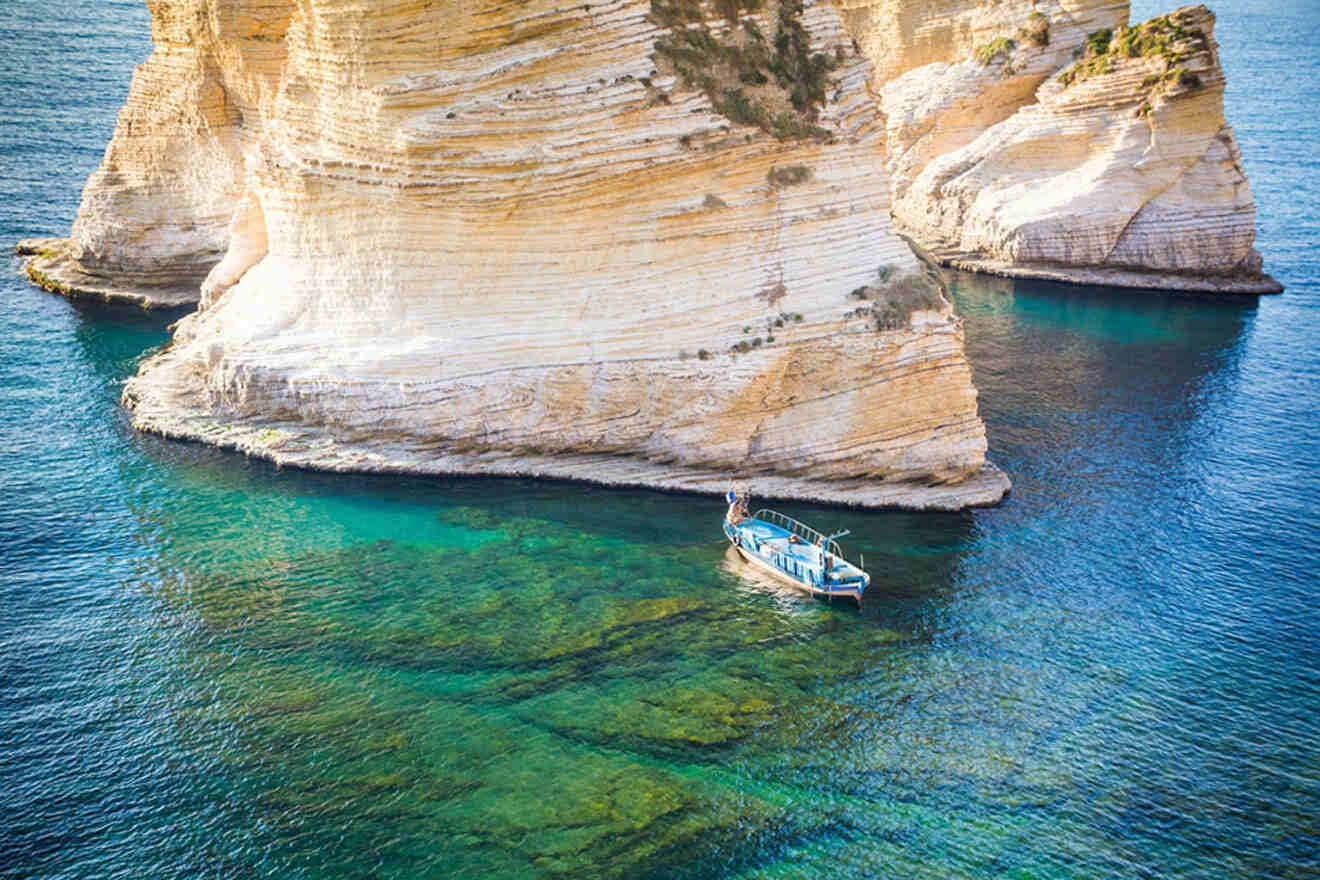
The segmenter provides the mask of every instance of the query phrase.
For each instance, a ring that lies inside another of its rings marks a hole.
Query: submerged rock
[[[504,520],[476,546],[424,546],[388,541],[297,551],[252,532],[242,544],[277,552],[251,555],[238,565],[196,552],[185,532],[173,532],[167,577],[153,588],[187,670],[168,702],[175,733],[193,755],[242,791],[255,838],[286,865],[316,865],[328,846],[336,860],[370,853],[367,869],[335,861],[341,874],[400,873],[434,861],[455,876],[642,876],[714,849],[730,855],[764,846],[767,836],[794,837],[828,821],[827,815],[803,814],[782,791],[748,789],[724,762],[797,742],[824,702],[814,691],[872,666],[871,650],[884,644],[870,622],[806,601],[795,615],[778,614],[764,596],[725,591],[711,548],[699,559],[531,518]],[[602,586],[599,571],[619,572],[620,583]]]

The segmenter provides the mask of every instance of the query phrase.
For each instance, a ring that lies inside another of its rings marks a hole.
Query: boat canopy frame
[[[847,559],[837,543],[831,536],[827,536],[808,526],[786,515],[772,509],[762,508],[754,513],[751,518],[776,525],[797,536],[812,545],[822,547],[830,554],[839,559]]]

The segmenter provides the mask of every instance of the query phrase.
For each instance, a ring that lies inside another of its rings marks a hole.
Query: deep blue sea
[[[74,305],[28,286],[11,260],[0,278],[0,878],[483,877],[898,878],[1320,877],[1320,272],[1315,247],[1320,235],[1320,6],[1308,0],[1218,6],[1228,106],[1259,207],[1260,248],[1284,295],[1225,300],[953,276],[993,457],[1016,483],[1002,507],[949,516],[784,507],[814,524],[849,529],[875,580],[863,611],[792,596],[741,571],[720,541],[721,505],[713,499],[520,481],[375,478],[282,471],[237,455],[135,435],[117,404],[121,383],[165,336],[170,317]],[[0,244],[33,234],[65,234],[150,36],[139,0],[7,0],[0,10]],[[1134,19],[1168,10],[1142,0]]]

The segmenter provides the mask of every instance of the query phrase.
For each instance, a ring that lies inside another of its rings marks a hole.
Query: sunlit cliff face
[[[918,68],[884,87],[883,104],[888,120],[888,166],[895,180],[894,214],[901,227],[957,265],[1000,273],[1137,287],[1244,292],[1276,292],[1280,286],[1262,272],[1261,257],[1255,250],[1255,207],[1235,137],[1223,114],[1224,79],[1213,35],[1214,16],[1204,7],[1187,7],[1129,28],[1124,21],[1091,31],[1083,42],[1063,41],[1045,13],[1032,13],[1043,30],[987,44],[975,59]]]
[[[936,280],[891,228],[878,110],[867,85],[871,72],[833,6],[774,5],[730,17],[711,7],[657,12],[648,2],[563,8],[536,2],[497,10],[391,4],[304,3],[283,19],[275,6],[255,6],[220,29],[221,12],[197,1],[157,6],[157,32],[193,26],[193,70],[228,95],[230,77],[239,83],[231,132],[206,131],[227,144],[242,185],[231,206],[226,253],[202,286],[202,310],[182,322],[170,349],[147,363],[126,392],[140,427],[232,445],[280,460],[331,468],[531,472],[630,483],[722,487],[730,474],[762,480],[770,493],[832,497],[849,480],[858,503],[895,503],[897,489],[868,496],[861,482],[924,487],[945,506],[994,501],[1007,485],[1001,474],[981,470],[986,446],[958,324]],[[692,53],[728,58],[712,79],[698,72]]]
[[[718,489],[729,474],[764,480],[761,491],[871,503],[927,503],[887,490],[840,489],[843,481],[923,487],[944,506],[993,501],[1004,489],[1001,475],[983,488],[985,439],[958,324],[938,283],[894,230],[885,162],[897,181],[896,221],[945,259],[1005,272],[1175,286],[1251,276],[1260,285],[1253,205],[1219,101],[1223,89],[1205,9],[1182,10],[1156,29],[1117,30],[1128,14],[1124,3],[799,5],[791,0],[634,2],[561,8],[547,1],[482,9],[459,4],[163,0],[152,5],[157,51],[140,70],[103,166],[89,181],[71,243],[37,264],[138,284],[199,288],[200,308],[125,392],[139,426],[314,467],[527,473]],[[1100,60],[1099,35],[1111,33],[1116,50]]]

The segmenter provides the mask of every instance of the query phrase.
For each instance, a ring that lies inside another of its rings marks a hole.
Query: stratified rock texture
[[[883,82],[882,108],[886,121],[886,168],[890,172],[894,200],[902,199],[914,178],[933,160],[969,144],[991,126],[1012,116],[1017,110],[1036,101],[1036,91],[1048,78],[1073,60],[1075,51],[1093,32],[1116,29],[1127,22],[1128,8],[1125,2],[1062,4],[1056,2],[986,4],[964,3],[956,19],[964,24],[961,40],[952,34],[942,46],[943,57],[954,61],[937,61],[912,69],[911,56],[925,58],[937,47],[920,40],[910,53],[895,53],[903,44],[881,46],[891,55],[908,61],[905,73]],[[936,15],[935,22],[948,20]]]
[[[916,69],[885,87],[883,103],[889,119],[889,167],[895,180],[894,214],[902,229],[927,245],[949,265],[1000,274],[1136,287],[1251,293],[1278,291],[1278,283],[1262,273],[1261,256],[1254,250],[1255,208],[1234,135],[1223,114],[1224,79],[1212,33],[1214,17],[1205,7],[1187,7],[1136,27],[1097,31],[1086,42],[1080,58],[1042,84],[1032,103],[976,133],[983,123],[1012,105],[999,98],[1021,74],[985,87],[995,64],[1035,71],[1041,52],[1006,52],[978,73],[978,60]]]
[[[877,505],[950,508],[995,502],[1009,484],[984,458],[986,444],[957,317],[928,269],[891,227],[878,109],[866,86],[871,73],[834,6],[768,2],[755,14],[697,3],[612,2],[565,6],[543,0],[498,6],[323,0],[235,5],[217,0],[163,0],[152,7],[156,18],[202,28],[223,94],[207,106],[235,106],[230,133],[232,175],[215,187],[228,209],[184,211],[229,248],[202,285],[202,308],[181,322],[170,347],[147,362],[124,392],[142,429],[230,446],[283,463],[331,469],[541,475],[719,492],[732,476],[759,494]],[[257,20],[277,22],[262,59],[282,59],[274,86],[245,39],[227,42],[217,22],[250,34]]]
[[[293,4],[287,0],[237,0],[214,4],[150,0],[155,51],[135,72],[128,97],[100,167],[88,180],[69,239],[28,240],[19,244],[19,252],[36,255],[27,265],[28,276],[45,288],[68,295],[157,308],[196,304],[203,279],[227,251],[229,223],[244,189],[245,152],[259,143],[263,119],[273,103],[284,61],[284,37]]]
[[[706,110],[776,138],[826,143],[839,129],[824,113],[867,114],[868,97],[849,73],[864,58],[887,121],[884,152],[899,229],[923,242],[946,264],[993,273],[1142,287],[1249,292],[1278,291],[1254,249],[1254,205],[1222,107],[1222,79],[1208,10],[1188,7],[1161,19],[1159,45],[1130,51],[1146,32],[1127,27],[1128,0],[839,0],[806,8],[778,0],[668,0],[587,5],[577,12],[533,6],[521,17],[500,6],[489,13],[495,31],[473,25],[485,14],[399,0],[328,23],[317,15],[340,15],[337,3],[296,4],[292,0],[152,0],[156,53],[139,69],[102,167],[89,179],[71,238],[22,241],[31,280],[55,292],[155,307],[211,301],[265,254],[264,211],[251,177],[303,142],[339,139],[402,124],[382,155],[452,135],[480,153],[473,124],[496,142],[518,137],[518,113],[540,113],[523,84],[583,62],[626,77],[653,102],[668,100],[675,84],[706,96]],[[405,167],[340,143],[357,170],[388,176]],[[688,125],[684,147],[708,151],[728,133]],[[665,121],[652,139],[674,136],[673,114],[628,118],[637,139],[642,121]],[[1061,72],[1084,50],[1087,76],[1060,90]],[[507,113],[495,119],[485,87],[509,84]],[[606,75],[578,86],[597,101],[618,84]],[[441,97],[451,104],[440,123],[426,118],[426,102]],[[531,161],[565,159],[563,144]],[[454,32],[439,33],[435,18],[454,18]],[[482,163],[449,154],[451,168]],[[205,277],[226,254],[226,263],[202,290]],[[648,34],[627,24],[646,15]],[[230,249],[232,234],[255,235]],[[345,60],[366,46],[374,55]],[[558,59],[523,56],[524,48]],[[304,53],[290,65],[290,45]],[[291,23],[305,29],[289,41]]]
[[[845,19],[860,48],[874,66],[874,81],[878,87],[918,67],[972,57],[981,49],[1000,39],[1031,43],[1041,20],[1048,21],[1048,45],[1072,49],[1094,30],[1126,24],[1129,12],[1128,0],[840,0]]]

